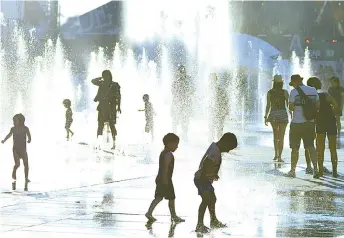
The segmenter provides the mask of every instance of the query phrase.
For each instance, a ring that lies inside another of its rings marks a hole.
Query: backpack
[[[316,103],[315,103],[304,93],[300,87],[296,87],[298,88],[294,88],[298,91],[300,98],[301,96],[301,103],[303,110],[305,119],[309,121],[312,120],[314,120],[316,118],[317,112]]]

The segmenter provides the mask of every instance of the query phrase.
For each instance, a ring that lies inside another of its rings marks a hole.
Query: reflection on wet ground
[[[317,180],[305,174],[305,159],[301,156],[297,170],[297,177],[292,179],[285,176],[290,168],[289,159],[290,150],[286,148],[284,154],[286,163],[282,164],[272,163],[272,133],[245,133],[240,136],[240,146],[237,150],[225,155],[220,173],[220,181],[214,184],[217,197],[217,214],[220,220],[228,224],[228,228],[221,230],[215,230],[203,236],[194,232],[200,200],[193,182],[193,175],[208,144],[181,144],[176,156],[174,179],[176,194],[176,212],[187,220],[184,224],[171,224],[166,200],[156,208],[155,216],[159,219],[154,223],[147,223],[144,215],[154,194],[155,186],[154,181],[157,170],[160,142],[157,148],[144,145],[127,145],[123,151],[115,151],[114,155],[95,151],[87,145],[71,144],[61,144],[50,157],[42,157],[39,150],[30,151],[32,182],[29,187],[29,192],[23,192],[24,185],[18,184],[18,192],[10,191],[12,161],[6,159],[0,168],[0,174],[4,176],[0,183],[0,238],[7,237],[137,237],[223,237],[232,236],[255,237],[330,237],[344,235],[344,167],[342,162],[339,163],[340,178],[334,179],[329,175]],[[331,167],[329,158],[327,153],[326,166]],[[338,158],[343,158],[344,152],[340,149]],[[21,169],[17,181],[23,181]],[[209,216],[207,212],[205,223],[209,226]],[[5,157],[11,158],[10,151],[5,153]]]

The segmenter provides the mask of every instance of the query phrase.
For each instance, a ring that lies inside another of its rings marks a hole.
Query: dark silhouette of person
[[[121,113],[121,98],[120,85],[116,82],[112,82],[112,73],[108,70],[104,70],[102,73],[102,77],[96,78],[92,80],[93,84],[99,87],[97,94],[94,101],[99,103],[97,107],[98,115],[98,120],[97,139],[101,135],[103,135],[104,125],[106,122],[109,123],[110,128],[113,139],[113,145],[112,149],[115,149],[115,141],[117,133],[115,126],[117,116],[117,112]]]

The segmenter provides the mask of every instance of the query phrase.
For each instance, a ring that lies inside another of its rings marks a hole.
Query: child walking
[[[154,112],[152,104],[149,100],[149,96],[148,94],[144,94],[143,96],[143,100],[145,105],[145,109],[138,111],[144,111],[145,113],[145,117],[146,121],[145,130],[146,133],[151,133],[152,139],[153,141],[154,139]]]
[[[20,165],[20,159],[22,159],[24,164],[25,180],[25,189],[23,190],[27,191],[27,185],[30,181],[28,177],[29,172],[29,168],[28,157],[26,147],[26,138],[27,140],[28,138],[27,143],[31,143],[31,136],[29,128],[25,126],[25,117],[21,114],[16,114],[13,118],[13,122],[14,126],[11,129],[8,135],[0,142],[5,143],[13,134],[13,155],[15,164],[13,168],[12,177],[13,180],[12,185],[12,189],[16,191],[16,172]]]
[[[164,149],[161,153],[159,159],[159,169],[158,174],[155,181],[156,183],[155,198],[152,202],[147,213],[145,215],[150,223],[156,221],[152,214],[155,208],[164,198],[170,201],[168,204],[171,216],[171,221],[177,223],[186,221],[176,215],[175,206],[175,196],[173,184],[172,180],[172,176],[174,167],[174,157],[172,152],[176,151],[178,147],[179,141],[179,137],[173,133],[169,133],[163,137],[163,141],[164,145]]]
[[[73,113],[71,109],[71,100],[67,99],[64,99],[63,102],[63,104],[67,110],[66,111],[66,120],[65,127],[67,134],[67,141],[70,139],[70,133],[72,137],[74,134],[71,130],[70,128],[73,121]]]
[[[221,153],[230,151],[237,147],[237,139],[235,135],[231,133],[225,133],[222,137],[218,142],[214,142],[210,145],[202,159],[197,172],[195,173],[194,182],[202,199],[198,212],[198,222],[196,228],[196,232],[206,233],[209,232],[209,228],[204,225],[204,217],[206,209],[208,208],[210,215],[211,220],[210,222],[211,228],[223,228],[227,226],[218,220],[216,216],[215,209],[216,197],[213,185],[213,181],[218,181],[219,179],[218,173],[222,162]]]

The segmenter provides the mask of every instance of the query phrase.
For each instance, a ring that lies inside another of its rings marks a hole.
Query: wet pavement
[[[173,180],[176,192],[176,206],[177,214],[186,219],[185,223],[171,226],[167,201],[163,201],[155,210],[154,216],[159,220],[151,226],[147,225],[144,215],[154,195],[155,186],[154,181],[158,168],[158,155],[161,148],[159,141],[152,146],[146,143],[120,144],[114,154],[96,151],[89,144],[76,139],[71,142],[60,142],[42,147],[34,143],[29,146],[30,174],[31,181],[28,192],[24,192],[23,166],[18,169],[17,192],[11,192],[11,170],[13,166],[10,143],[1,147],[0,188],[0,237],[141,237],[199,237],[194,231],[197,220],[197,213],[200,200],[193,182],[193,175],[208,144],[206,141],[181,143],[179,149],[175,154],[176,160]],[[283,156],[285,164],[273,164],[272,134],[264,128],[265,132],[257,132],[251,129],[238,133],[240,147],[236,150],[225,156],[220,173],[220,180],[214,184],[217,197],[217,214],[219,219],[229,225],[227,229],[213,231],[203,237],[226,237],[231,236],[254,237],[330,237],[344,235],[344,182],[343,149],[339,149],[339,172],[342,176],[334,180],[330,174],[321,179],[315,179],[305,173],[305,159],[301,152],[295,180],[284,175],[290,170],[290,149],[285,149]],[[326,151],[325,166],[331,168],[329,152]],[[207,211],[205,222],[209,225],[209,215]]]

